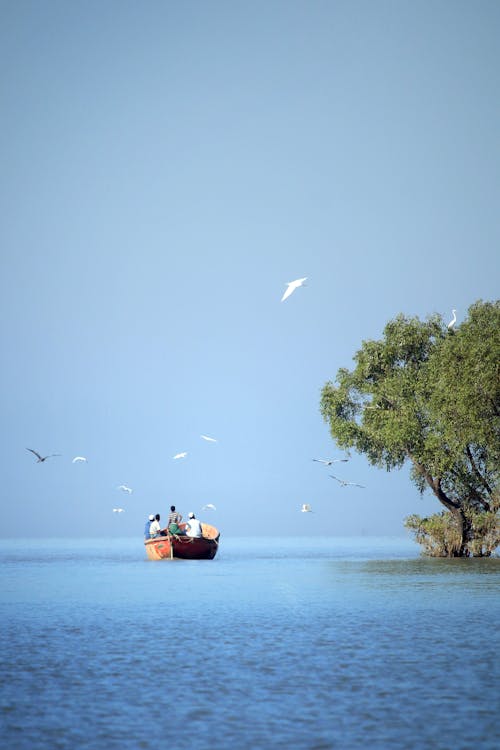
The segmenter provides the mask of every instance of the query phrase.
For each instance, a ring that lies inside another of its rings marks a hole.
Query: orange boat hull
[[[213,559],[217,553],[220,534],[216,528],[207,524],[202,524],[203,537],[199,538],[173,535],[169,534],[151,539],[144,542],[147,555],[150,560],[173,559],[173,558],[198,560],[203,559]]]

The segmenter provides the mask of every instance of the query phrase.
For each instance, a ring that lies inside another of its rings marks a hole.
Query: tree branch
[[[448,497],[441,487],[441,482],[440,477],[434,478],[426,468],[408,451],[407,453],[409,458],[412,462],[419,474],[424,477],[430,487],[438,499],[448,510],[453,511],[461,510],[461,503],[458,501]]]
[[[470,497],[474,498],[486,511],[490,511],[490,505],[471,484],[467,480],[464,474],[459,471],[451,469],[450,474],[468,490]]]
[[[490,496],[492,493],[492,489],[489,485],[486,479],[483,477],[476,464],[471,450],[468,444],[466,448],[467,455],[471,464],[474,473],[480,484],[484,486]]]

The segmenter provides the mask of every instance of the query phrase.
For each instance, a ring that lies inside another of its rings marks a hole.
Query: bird
[[[361,488],[365,488],[363,485],[356,483],[340,479],[333,475],[329,476],[334,479],[338,482],[339,482],[342,487],[349,486],[356,486]]]
[[[299,287],[304,285],[304,282],[308,279],[305,277],[287,283],[287,288],[282,296],[281,301],[282,302],[286,299]]]
[[[200,437],[206,441],[211,442],[217,442],[217,439],[210,437],[206,435],[202,434]]]
[[[33,453],[37,458],[37,462],[43,462],[47,460],[47,458],[49,458],[55,456],[59,456],[62,454],[51,454],[46,456],[42,456],[36,451],[32,449],[27,448],[26,450],[27,450]]]
[[[310,504],[302,504],[301,511],[302,512],[304,513],[309,512],[313,512],[311,508]]]
[[[173,459],[179,459],[183,458],[187,456],[188,452],[180,452],[173,456]]]
[[[204,505],[202,509],[203,510],[216,510],[216,506],[214,504],[210,503]]]
[[[87,462],[87,458],[82,456],[75,456],[77,457],[73,458],[72,463],[83,462]]]
[[[113,512],[116,513],[120,513],[124,512],[124,509],[122,508],[113,508]]]
[[[336,462],[346,462],[349,460],[344,458],[342,459],[330,459],[326,460],[322,459],[312,459],[313,461],[320,462],[326,465],[327,466],[329,466]]]
[[[448,330],[453,331],[457,319],[456,314],[456,310],[452,308],[452,312],[453,316],[447,326]]]
[[[133,492],[133,489],[129,487],[126,485],[122,484],[117,487],[117,489],[121,489],[122,491],[127,493],[130,494]]]

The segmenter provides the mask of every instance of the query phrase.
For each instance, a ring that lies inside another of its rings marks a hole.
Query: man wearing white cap
[[[198,538],[202,537],[202,529],[201,524],[199,520],[195,518],[195,514],[193,512],[189,512],[188,518],[186,535],[189,537],[193,537]]]
[[[156,517],[152,515],[152,521],[150,525],[149,534],[150,534],[150,538],[155,538],[161,536],[161,532],[160,534],[161,529],[159,521],[160,516],[158,514]]]

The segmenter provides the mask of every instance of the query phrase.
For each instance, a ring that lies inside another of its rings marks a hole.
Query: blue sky
[[[200,515],[231,536],[251,533],[402,534],[405,515],[440,511],[431,494],[421,498],[404,471],[387,475],[355,454],[337,473],[367,488],[340,488],[312,458],[339,456],[319,413],[320,388],[343,366],[349,367],[363,339],[379,338],[386,322],[400,312],[423,317],[436,311],[448,319],[454,306],[460,322],[474,300],[498,298],[498,144],[500,61],[500,8],[496,2],[167,2],[21,2],[0,5],[2,133],[0,326],[3,360],[0,372],[2,489],[0,535],[141,536],[145,516],[174,504],[184,513],[214,502],[217,512]],[[308,284],[280,303],[287,282],[305,275]],[[62,455],[38,465],[25,448]],[[129,497],[116,489],[123,482],[135,489]],[[315,514],[299,513],[302,502],[310,502]],[[88,464],[71,464],[75,455],[88,456]],[[201,440],[202,433],[219,438],[216,444]],[[185,460],[171,459],[178,451],[189,451]]]

